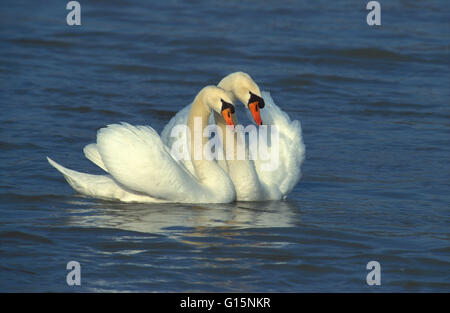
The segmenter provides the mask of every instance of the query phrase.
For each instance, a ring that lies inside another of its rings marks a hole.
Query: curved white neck
[[[209,138],[203,136],[203,132],[208,123],[209,117],[211,113],[211,109],[205,102],[205,97],[203,92],[200,92],[195,99],[191,106],[187,123],[191,135],[190,146],[190,152],[191,160],[195,170],[196,175],[202,185],[209,189],[214,195],[224,197],[231,196],[230,193],[235,194],[233,183],[229,177],[215,161],[205,159],[204,148]],[[197,124],[201,121],[201,125]]]
[[[245,192],[245,194],[250,194],[259,195],[263,193],[263,188],[261,184],[253,161],[249,159],[249,151],[247,146],[244,147],[244,160],[238,160],[238,149],[242,149],[242,146],[238,144],[238,135],[236,131],[230,131],[224,120],[219,114],[215,113],[214,116],[216,124],[222,131],[222,145],[229,174],[234,184],[239,196],[239,192]],[[229,146],[229,141],[232,140],[232,146]],[[227,150],[232,147],[232,151]],[[233,159],[228,159],[227,157],[231,157]],[[244,139],[244,144],[245,142],[245,136]]]
[[[237,76],[234,74],[230,74],[222,79],[217,86],[225,90],[230,92],[230,93],[233,97],[233,103],[236,103],[236,100],[238,100],[238,97],[236,92],[237,88],[236,89]]]

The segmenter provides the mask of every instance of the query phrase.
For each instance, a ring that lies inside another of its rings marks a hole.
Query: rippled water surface
[[[370,28],[366,23],[366,1],[82,1],[82,26],[66,26],[66,1],[31,2],[2,0],[0,36],[0,291],[248,291],[302,292],[307,291],[427,291],[450,292],[450,209],[449,16],[449,1],[381,1],[382,26]],[[102,173],[82,155],[83,146],[94,141],[98,129],[108,124],[123,121],[133,124],[150,125],[159,131],[176,112],[190,102],[203,85],[216,84],[224,75],[238,70],[248,72],[290,117],[301,121],[306,152],[302,179],[285,201],[207,205],[173,205],[127,204],[99,201],[78,196],[44,158],[48,155],[70,168],[91,173]],[[81,262],[82,286],[66,286],[66,263],[72,260]],[[366,285],[366,264],[373,259],[381,264],[381,286]]]

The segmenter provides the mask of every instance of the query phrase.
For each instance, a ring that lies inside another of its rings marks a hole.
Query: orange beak
[[[257,125],[262,125],[262,122],[260,114],[259,104],[256,100],[255,102],[251,102],[248,106],[254,119]]]
[[[222,110],[222,115],[224,119],[225,120],[227,125],[232,126],[234,126],[234,123],[232,117],[231,109],[229,108]]]

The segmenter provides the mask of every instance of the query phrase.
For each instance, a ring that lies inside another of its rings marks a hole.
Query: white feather
[[[102,159],[97,147],[98,146],[94,143],[85,146],[83,150],[86,157],[88,159],[101,168],[106,172],[108,172],[108,171],[105,166]]]
[[[47,157],[48,162],[61,173],[62,173],[66,180],[72,188],[81,194],[92,197],[109,200],[119,200],[125,202],[142,202],[142,203],[167,202],[162,200],[151,197],[147,195],[139,194],[126,189],[118,185],[116,181],[110,175],[93,175],[79,172],[66,168]]]
[[[261,111],[262,119],[264,124],[277,126],[279,133],[279,164],[278,168],[272,171],[262,171],[262,165],[269,161],[264,161],[259,158],[255,160],[255,164],[259,179],[263,185],[265,185],[270,194],[270,199],[278,199],[285,198],[301,178],[301,166],[305,157],[305,146],[302,139],[302,134],[300,122],[296,120],[291,121],[287,113],[281,110],[274,102],[269,92],[262,91],[262,96],[265,102],[265,107]]]
[[[166,199],[175,202],[197,202],[203,200],[208,196],[196,178],[187,171],[184,166],[173,158],[169,150],[162,142],[155,130],[150,127],[142,126],[133,126],[122,122],[122,125],[114,124],[100,130],[97,137],[97,146],[102,159],[109,173],[121,184],[132,190],[162,199]]]

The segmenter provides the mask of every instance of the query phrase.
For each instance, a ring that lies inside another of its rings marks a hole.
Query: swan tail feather
[[[109,172],[104,164],[96,144],[92,143],[84,147],[83,151],[85,155],[85,157],[96,165],[101,168],[106,172]]]
[[[110,200],[119,200],[125,202],[165,202],[164,200],[158,199],[144,195],[139,194],[126,190],[120,186],[108,175],[94,175],[80,172],[69,169],[59,164],[48,157],[47,158],[48,162],[61,173],[69,184],[74,190],[83,195],[96,198]]]
[[[67,168],[59,164],[48,157],[47,158],[48,162],[63,175],[66,180],[73,189],[78,192],[85,195],[92,196],[97,195],[97,191],[102,189],[100,188],[94,188],[103,183],[108,182],[108,177],[103,175],[94,175],[78,172]]]

